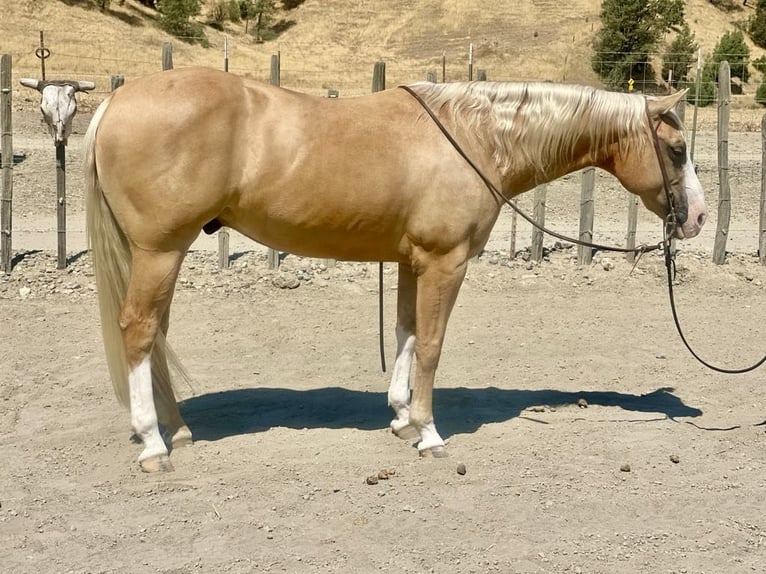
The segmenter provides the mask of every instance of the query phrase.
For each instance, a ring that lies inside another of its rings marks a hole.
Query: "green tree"
[[[252,34],[258,42],[269,38],[264,38],[265,32],[273,17],[276,11],[276,0],[248,0],[240,3],[248,5],[245,30],[247,33],[248,21],[253,21],[253,26]]]
[[[758,0],[754,16],[750,20],[748,26],[748,32],[751,38],[756,45],[762,48],[766,48],[766,0]]]
[[[201,25],[192,18],[200,14],[200,5],[199,0],[157,0],[156,6],[160,16],[159,18],[160,26],[169,33],[181,39],[192,42],[198,41],[205,44],[205,36]]]
[[[712,56],[712,60],[715,65],[715,80],[717,80],[718,70],[718,64],[724,60],[729,62],[731,70],[731,76],[740,78],[741,81],[746,83],[749,79],[749,72],[748,65],[750,57],[750,50],[745,42],[743,33],[739,30],[728,32],[722,36],[715,48]]]
[[[609,86],[625,86],[630,77],[645,77],[652,78],[654,74],[649,61],[649,53],[656,50],[658,44],[665,33],[680,26],[683,22],[684,14],[684,0],[603,0],[601,12],[602,29],[598,32],[594,41],[594,54],[592,60],[592,68]]]
[[[751,61],[752,66],[760,73],[766,77],[766,56],[761,56]]]
[[[686,22],[683,22],[677,34],[662,56],[662,74],[663,78],[668,78],[672,71],[672,79],[671,84],[674,88],[687,79],[689,70],[696,61],[696,54],[698,46],[693,33]]]
[[[223,29],[223,26],[226,21],[239,22],[241,19],[239,2],[236,0],[215,0],[210,7],[209,12],[212,20],[211,25],[219,29]]]
[[[756,92],[755,97],[755,101],[762,106],[766,106],[766,82],[761,82]]]
[[[680,82],[679,88],[688,88],[687,100],[692,104],[695,104],[700,107],[704,107],[710,105],[715,102],[716,96],[716,86],[717,64],[710,59],[701,70],[699,98],[697,97],[696,84],[696,79]]]

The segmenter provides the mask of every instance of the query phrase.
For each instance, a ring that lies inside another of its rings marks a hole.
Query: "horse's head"
[[[691,238],[699,233],[706,219],[706,212],[703,191],[689,156],[681,122],[673,109],[686,92],[679,92],[673,95],[662,97],[647,97],[646,102],[646,143],[638,145],[629,145],[614,158],[613,172],[627,190],[639,196],[646,207],[660,217],[667,220],[674,210],[675,221],[671,221],[674,236],[678,238]]]
[[[48,81],[24,78],[20,80],[22,85],[38,90],[42,97],[40,106],[42,113],[56,144],[65,144],[71,132],[71,122],[76,113],[77,107],[75,93],[79,91],[83,92],[95,89],[95,84],[91,82],[61,81]]]

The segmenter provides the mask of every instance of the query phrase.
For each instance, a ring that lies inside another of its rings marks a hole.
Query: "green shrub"
[[[766,80],[759,85],[756,91],[755,97],[755,101],[762,106],[766,107]]]

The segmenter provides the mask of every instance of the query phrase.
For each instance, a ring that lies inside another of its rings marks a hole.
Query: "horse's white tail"
[[[127,292],[131,271],[131,255],[128,240],[116,221],[103,193],[97,172],[95,152],[95,142],[99,124],[110,102],[110,96],[97,108],[84,138],[85,189],[87,233],[98,296],[103,340],[107,362],[116,397],[121,404],[128,406],[130,402],[128,382],[129,368],[123,344],[119,316]],[[167,368],[154,368],[167,360],[176,371],[188,379],[175,354],[165,341],[165,333],[159,332],[152,351],[152,378],[154,391],[169,401],[176,401]]]

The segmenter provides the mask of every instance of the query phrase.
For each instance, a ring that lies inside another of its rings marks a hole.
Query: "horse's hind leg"
[[[415,349],[415,311],[417,288],[416,279],[410,266],[405,264],[399,264],[397,300],[397,323],[396,327],[397,349],[392,378],[388,393],[388,404],[394,411],[396,416],[391,422],[392,431],[400,438],[407,440],[415,440],[420,438],[418,431],[409,424],[410,394],[410,381],[412,362]]]
[[[152,371],[153,393],[159,423],[164,427],[166,441],[170,443],[174,449],[192,444],[192,433],[181,416],[172,387],[168,365],[167,354],[164,345],[155,345],[152,350]],[[170,308],[165,311],[160,327],[160,331],[163,337],[167,337],[169,325],[169,316]]]
[[[138,459],[142,469],[147,472],[173,469],[168,457],[168,451],[159,430],[152,379],[152,350],[163,318],[168,309],[183,256],[183,252],[152,252],[134,248],[131,278],[120,316],[120,322],[129,370],[129,383],[131,422],[135,433],[143,442],[144,448]]]

